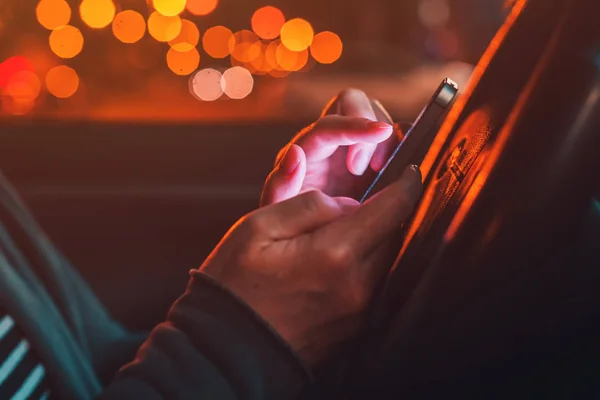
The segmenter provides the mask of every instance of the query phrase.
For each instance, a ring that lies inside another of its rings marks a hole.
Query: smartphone
[[[394,150],[382,169],[377,175],[361,199],[361,203],[399,178],[405,168],[409,165],[420,165],[434,140],[439,129],[441,119],[449,109],[458,92],[458,85],[449,78],[445,78],[435,92],[430,101],[421,112],[398,146]]]

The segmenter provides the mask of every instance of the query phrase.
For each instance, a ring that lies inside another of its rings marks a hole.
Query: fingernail
[[[367,169],[369,165],[370,161],[370,155],[366,150],[360,149],[353,155],[352,163],[355,175],[363,175]]]
[[[416,165],[411,165],[406,168],[401,177],[400,180],[405,186],[407,191],[412,199],[416,202],[420,198],[422,190],[422,176],[419,167]]]
[[[393,126],[385,122],[375,121],[367,121],[366,123],[368,128],[371,129],[391,129],[392,127]]]
[[[287,175],[291,175],[295,172],[298,167],[300,163],[300,159],[294,150],[293,152],[292,148],[289,148],[283,159],[280,167]]]
[[[373,99],[372,101],[375,106],[380,110],[382,114],[386,117],[388,123],[389,122],[391,124],[393,123],[393,119],[392,118],[388,112],[383,106],[378,99]]]

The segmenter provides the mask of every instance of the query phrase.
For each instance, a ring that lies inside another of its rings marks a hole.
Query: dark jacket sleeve
[[[295,398],[311,380],[310,373],[284,341],[255,313],[241,300],[207,276],[198,272],[192,272],[192,278],[185,293],[172,307],[166,321],[155,328],[140,349],[134,361],[124,366],[104,393],[100,399],[217,399],[222,400],[235,399],[262,400]]]

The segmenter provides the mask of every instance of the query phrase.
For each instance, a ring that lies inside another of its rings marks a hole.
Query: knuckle
[[[242,220],[239,227],[246,237],[252,237],[259,234],[263,232],[263,226],[262,219],[258,213],[252,213],[245,216]]]
[[[337,268],[348,268],[356,262],[355,252],[351,245],[344,244],[341,244],[328,247],[325,255],[329,263],[333,266]]]
[[[367,96],[365,92],[361,90],[356,88],[351,87],[345,89],[340,92],[338,96],[339,96],[340,100],[353,99],[357,98],[358,97],[364,97],[366,98]]]
[[[320,191],[316,190],[312,190],[303,194],[301,198],[302,203],[302,207],[306,210],[311,213],[320,211],[323,207],[327,200],[327,196]]]

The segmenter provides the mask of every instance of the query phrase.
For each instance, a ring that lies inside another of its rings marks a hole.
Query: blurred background
[[[356,86],[381,101],[397,120],[413,120],[444,76],[450,77],[464,87],[474,66],[506,16],[511,1],[501,0],[31,0],[0,0],[0,169],[10,179],[49,235],[75,264],[116,317],[132,327],[146,327],[160,319],[185,285],[188,270],[198,266],[234,221],[257,205],[262,185],[277,151],[303,126],[314,120],[328,100],[342,89]]]
[[[316,110],[343,86],[361,86],[380,99],[395,113],[410,115],[412,99],[430,91],[444,74],[450,74],[460,83],[467,81],[470,63],[475,63],[503,17],[502,0],[331,0],[327,1],[251,0],[44,0],[30,1],[2,0],[0,6],[0,81],[3,117],[18,116],[108,120],[257,120],[313,117]]]

